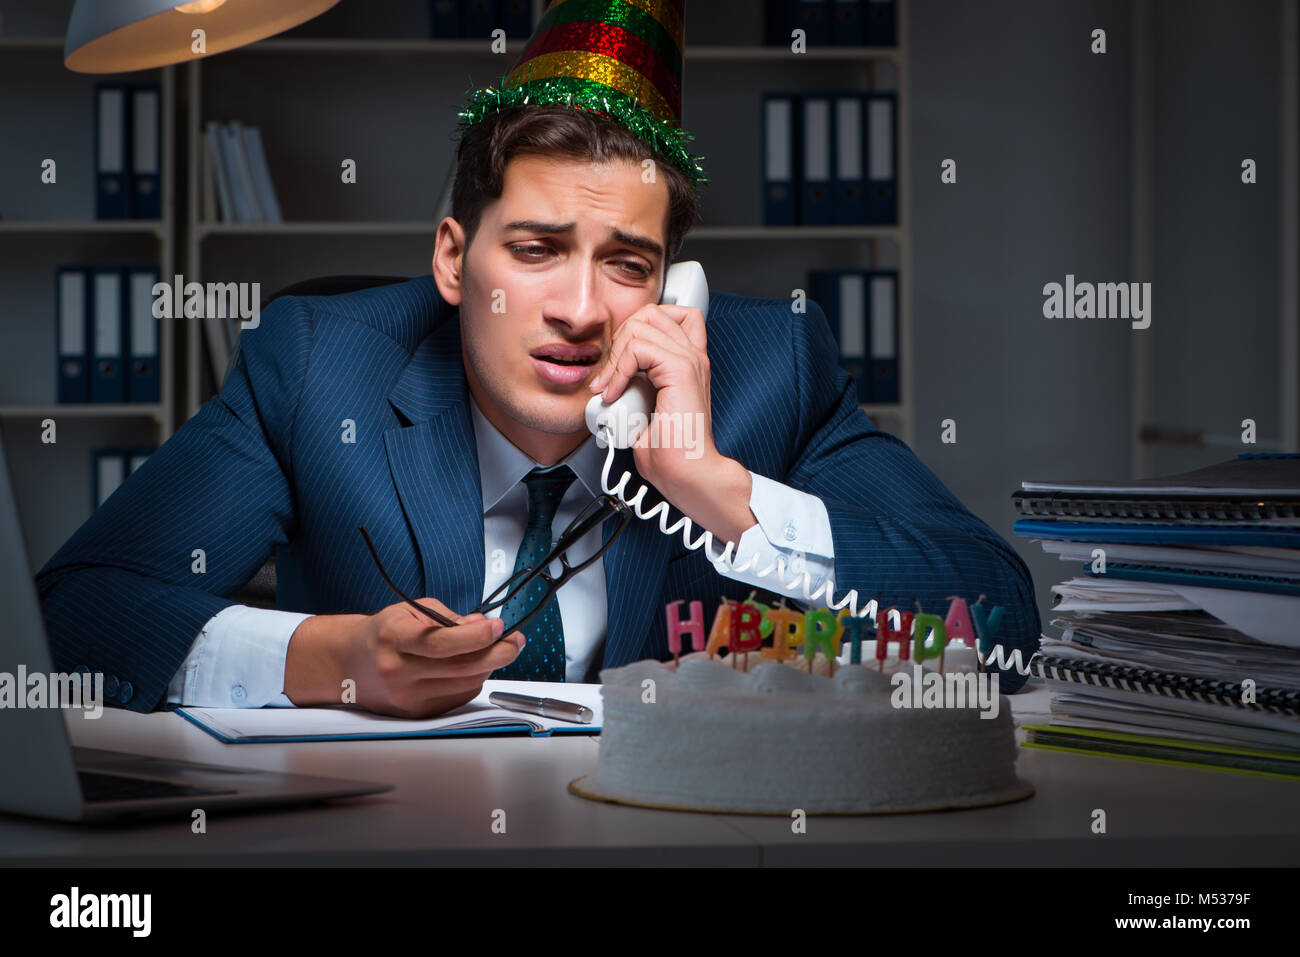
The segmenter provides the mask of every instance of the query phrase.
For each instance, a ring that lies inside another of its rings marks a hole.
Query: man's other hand
[[[401,601],[370,615],[320,615],[304,620],[293,633],[286,655],[284,693],[297,706],[319,706],[352,703],[376,713],[412,718],[431,718],[465,704],[478,695],[486,678],[515,659],[526,641],[521,632],[499,641],[504,622],[476,613],[462,618],[434,598],[421,598],[420,603],[460,622],[454,626],[441,626]]]

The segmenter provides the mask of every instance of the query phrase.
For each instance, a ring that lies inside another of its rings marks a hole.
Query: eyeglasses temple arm
[[[375,564],[381,575],[390,588],[406,603],[442,625],[450,627],[460,623],[451,619],[435,611],[427,608],[405,595],[388,576],[380,560],[374,545],[364,526],[357,526],[360,532]]]

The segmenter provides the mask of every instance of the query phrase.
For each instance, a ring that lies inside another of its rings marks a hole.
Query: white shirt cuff
[[[727,577],[805,602],[834,571],[833,538],[828,514],[821,498],[751,472],[752,484],[749,506],[759,522],[743,533],[735,551],[734,566],[744,566],[758,557],[747,571],[741,572],[721,561],[715,563],[716,570]],[[784,559],[784,577],[778,574],[776,564],[777,557]],[[828,607],[824,596],[811,604],[817,607]],[[807,572],[809,578],[805,592],[802,572]],[[771,566],[771,570],[765,578],[758,574]]]
[[[285,663],[289,642],[298,625],[312,615],[235,605],[224,608],[206,623],[168,687],[167,703],[185,706],[223,708],[294,707],[293,703],[283,694]]]

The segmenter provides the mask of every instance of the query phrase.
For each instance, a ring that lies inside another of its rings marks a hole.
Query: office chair
[[[408,281],[410,277],[374,276],[357,275],[324,277],[300,281],[282,289],[270,297],[262,308],[284,296],[331,296]],[[264,564],[238,592],[230,597],[237,602],[255,607],[272,609],[276,608],[276,579],[275,558],[274,551]]]

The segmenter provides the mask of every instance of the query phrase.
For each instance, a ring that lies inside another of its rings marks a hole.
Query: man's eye
[[[639,262],[629,260],[622,260],[615,263],[627,271],[634,274],[639,278],[648,278],[653,271]],[[548,246],[534,244],[532,245],[514,245],[509,248],[515,253],[522,253],[528,256],[539,257],[551,251]]]

